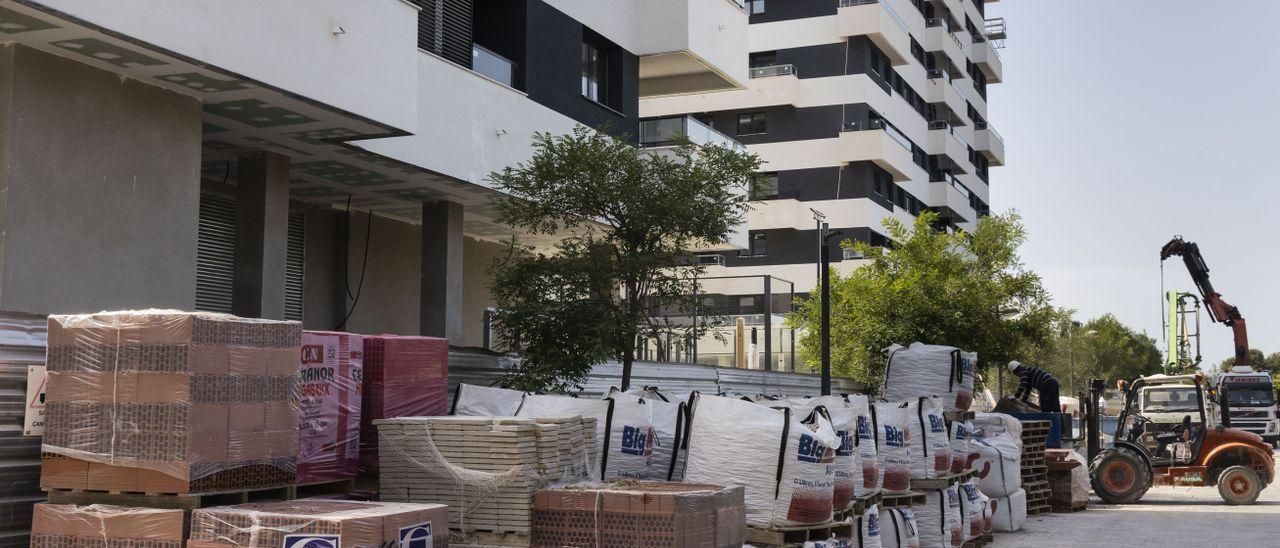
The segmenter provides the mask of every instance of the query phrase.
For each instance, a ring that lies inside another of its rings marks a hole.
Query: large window
[[[738,122],[737,135],[753,135],[766,133],[766,118],[764,112],[751,112],[738,115]]]
[[[778,177],[777,173],[763,173],[752,176],[749,189],[749,199],[753,201],[776,199],[778,196]]]
[[[608,65],[606,57],[599,44],[585,38],[582,44],[582,95],[587,98],[600,103],[605,103],[608,96]]]
[[[765,234],[761,233],[752,233],[750,237],[748,249],[739,251],[739,257],[763,257],[767,255],[767,239]]]

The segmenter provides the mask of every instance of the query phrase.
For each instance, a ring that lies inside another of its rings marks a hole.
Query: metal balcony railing
[[[942,172],[940,179],[934,182],[942,182],[951,186],[956,190],[967,200],[972,200],[973,194],[968,187],[951,174],[946,172]]]
[[[911,140],[907,137],[899,130],[891,124],[882,119],[874,119],[867,121],[849,121],[844,124],[842,130],[848,132],[883,130],[893,139],[910,152],[914,152],[914,146]]]
[[[668,117],[640,120],[640,145],[648,147],[672,146],[682,135],[697,145],[714,144],[741,150],[745,148],[741,143],[701,122],[691,116],[674,116]]]
[[[777,65],[770,65],[750,68],[749,78],[759,78],[780,76],[787,75],[798,75],[798,72],[794,64],[781,64]]]
[[[928,126],[930,130],[942,130],[946,131],[963,147],[968,148],[969,146],[968,142],[960,136],[956,129],[947,120],[937,120],[935,121],[931,121]]]

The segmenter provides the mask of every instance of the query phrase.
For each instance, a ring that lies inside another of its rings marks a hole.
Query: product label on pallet
[[[28,436],[42,436],[44,432],[46,407],[45,403],[46,373],[46,367],[41,365],[28,366],[23,435]]]
[[[399,548],[432,548],[433,544],[432,527],[431,522],[425,522],[399,529]]]
[[[340,536],[336,535],[318,535],[305,534],[301,535],[285,535],[281,548],[341,548],[340,540]]]

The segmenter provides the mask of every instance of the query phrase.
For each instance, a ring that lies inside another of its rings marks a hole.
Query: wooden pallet
[[[972,420],[976,417],[976,413],[973,411],[944,411],[944,417],[948,422],[955,421],[967,421]]]
[[[1041,504],[1033,506],[1028,501],[1027,516],[1034,516],[1045,515],[1052,512],[1051,506],[1047,504]]]
[[[871,505],[882,505],[882,495],[877,491],[863,497],[856,498],[852,507],[835,513],[833,517],[833,522],[842,522],[847,519],[860,518],[867,510]]]
[[[803,546],[805,542],[814,541],[824,541],[833,538],[853,538],[854,526],[849,523],[842,523],[832,522],[825,524],[810,526],[784,527],[775,527],[765,528],[748,525],[745,537],[746,543],[756,546],[774,548],[790,548]]]
[[[449,532],[449,546],[487,547],[532,546],[531,535],[527,532],[472,531],[464,532],[452,528]]]
[[[335,495],[347,495],[357,490],[355,477],[347,479],[293,486],[293,495],[289,498],[304,498]]]
[[[1067,501],[1051,500],[1051,511],[1054,513],[1072,513],[1085,510],[1088,508],[1088,501],[1068,502]]]
[[[209,491],[190,493],[153,493],[47,488],[46,493],[51,503],[84,505],[93,504],[104,504],[169,509],[179,509],[190,510],[215,506],[231,505],[272,500],[291,500],[296,497],[293,484],[250,489]]]
[[[910,487],[912,491],[930,491],[942,489],[962,483],[973,477],[976,471],[971,469],[957,474],[953,474],[940,478],[918,479],[914,478],[910,480]]]
[[[992,533],[984,533],[983,535],[977,538],[969,540],[962,544],[962,548],[980,548],[992,544],[994,541],[994,537]]]
[[[921,504],[925,502],[926,498],[926,493],[912,491],[901,494],[894,494],[882,493],[880,509],[905,508],[910,508],[914,504]]]

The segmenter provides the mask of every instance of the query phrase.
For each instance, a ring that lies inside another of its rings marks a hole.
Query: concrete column
[[[420,333],[426,336],[444,337],[456,342],[462,334],[463,254],[463,206],[454,202],[439,201],[423,203],[422,227]]]
[[[238,316],[283,319],[284,312],[289,196],[288,192],[290,161],[287,156],[267,151],[255,151],[241,154],[238,161],[235,263],[235,275],[232,304],[233,312]]]

